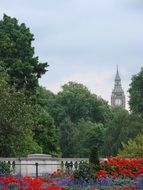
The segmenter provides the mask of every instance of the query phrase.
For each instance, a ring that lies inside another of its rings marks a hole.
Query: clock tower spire
[[[121,107],[125,108],[125,97],[123,89],[122,90],[121,80],[118,69],[118,65],[117,64],[117,69],[115,79],[114,88],[112,92],[111,99],[111,106],[114,107]]]

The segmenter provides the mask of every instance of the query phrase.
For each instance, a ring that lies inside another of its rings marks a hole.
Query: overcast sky
[[[143,0],[40,0],[0,0],[0,19],[2,19],[4,13],[12,17],[16,17],[20,23],[24,22],[34,35],[35,39],[33,45],[35,48],[35,55],[38,56],[40,61],[49,63],[49,71],[44,75],[40,81],[40,84],[55,93],[60,91],[62,85],[70,81],[75,81],[84,84],[92,92],[110,102],[111,93],[113,88],[116,71],[116,65],[118,64],[120,74],[122,81],[122,85],[126,95],[128,97],[127,91],[133,75],[138,73],[143,64]]]

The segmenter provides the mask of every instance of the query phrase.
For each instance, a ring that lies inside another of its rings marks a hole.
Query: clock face
[[[115,104],[116,106],[120,106],[122,103],[121,99],[115,99]]]

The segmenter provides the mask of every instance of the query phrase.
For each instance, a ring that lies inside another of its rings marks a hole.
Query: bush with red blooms
[[[106,160],[101,162],[100,165],[102,169],[95,173],[95,175],[97,178],[106,177],[110,177],[117,178],[118,176],[129,177],[133,178],[137,177],[142,174],[143,174],[143,159],[141,158],[132,158],[134,159],[121,158],[115,157],[111,157]]]

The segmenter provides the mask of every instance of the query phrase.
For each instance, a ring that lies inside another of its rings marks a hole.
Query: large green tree
[[[59,130],[60,140],[60,145],[62,153],[62,157],[74,157],[74,134],[75,126],[74,124],[69,117],[65,117],[67,118],[63,118],[65,119],[61,121]]]
[[[97,146],[100,151],[102,146],[103,146],[104,138],[104,132],[105,130],[102,124],[99,124],[93,123],[90,121],[85,121],[84,119],[80,119],[75,129],[74,138],[74,152],[76,157],[89,157],[89,156],[91,149],[92,146]]]
[[[143,68],[141,68],[141,71],[132,77],[132,79],[129,90],[130,100],[129,98],[129,103],[131,111],[140,115],[143,116]]]
[[[105,101],[100,97],[97,96],[89,91],[87,87],[82,84],[74,82],[68,82],[68,83],[62,86],[62,91],[59,92],[56,96],[55,100],[55,104],[53,105],[53,109],[48,109],[49,113],[52,115],[55,120],[56,124],[58,125],[61,121],[65,117],[69,116],[72,122],[78,122],[79,119],[84,118],[85,120],[89,120],[93,122],[98,122],[105,123],[110,117],[111,116],[110,109],[106,101]]]
[[[60,151],[59,147],[58,136],[53,120],[49,114],[38,104],[33,105],[29,99],[25,95],[22,90],[15,90],[14,86],[10,86],[7,82],[9,77],[3,70],[0,66],[1,75],[0,76],[0,156],[7,157],[7,156],[11,157],[18,156],[26,156],[30,153],[48,153],[54,155],[59,155]]]
[[[2,73],[1,72],[0,79],[0,157],[5,157],[26,156],[29,153],[41,153],[42,149],[34,139],[34,135],[31,128],[34,124],[34,120],[32,119],[33,111],[34,111],[30,103],[29,105],[23,94],[23,92],[16,92],[14,88],[9,86],[6,81],[7,77],[7,76]]]
[[[60,138],[60,143],[62,152],[64,157],[83,156],[88,155],[84,153],[86,152],[90,152],[85,150],[87,146],[82,146],[82,147],[85,151],[80,155],[81,151],[79,154],[79,148],[74,149],[77,145],[76,146],[76,141],[80,139],[84,139],[87,135],[83,132],[82,134],[80,133],[83,138],[78,136],[76,140],[76,135],[74,134],[78,133],[78,126],[81,125],[85,130],[82,120],[84,120],[86,127],[86,122],[95,123],[103,123],[105,124],[110,118],[112,114],[111,115],[111,110],[106,101],[105,101],[100,97],[97,96],[89,91],[88,88],[81,84],[74,82],[68,82],[68,83],[62,86],[62,90],[56,95],[49,91],[43,88],[39,88],[37,91],[37,95],[38,99],[37,100],[40,105],[44,105],[44,109],[53,117],[58,130],[59,130]],[[97,131],[97,133],[101,130],[96,131],[96,129],[93,129],[94,136]],[[91,134],[89,131],[89,136],[91,136]],[[87,141],[91,141],[88,139],[86,139]],[[92,137],[97,140],[97,138]],[[82,129],[79,130],[83,131]],[[85,136],[82,135],[85,134]]]
[[[45,87],[39,86],[36,90],[36,103],[40,105],[42,107],[48,112],[52,112],[52,110],[54,110],[55,105],[55,101],[56,95],[52,92],[51,91],[46,89]]]
[[[48,154],[54,155],[55,156],[59,156],[60,154],[59,141],[58,132],[55,127],[53,119],[41,106],[37,105],[35,106],[34,107],[34,115],[33,113],[34,125],[33,130],[32,130],[34,134],[34,138],[40,147],[42,147],[43,153]]]
[[[34,54],[34,47],[32,47],[32,43],[34,39],[32,34],[30,32],[29,28],[26,27],[24,23],[19,24],[17,19],[4,15],[2,20],[0,22],[0,63],[1,75],[2,79],[3,79],[0,83],[1,92],[0,97],[0,104],[2,109],[0,115],[0,119],[1,121],[0,126],[1,144],[0,149],[2,156],[25,156],[29,153],[41,152],[46,153],[54,154],[55,155],[59,154],[59,150],[58,137],[54,122],[50,115],[43,109],[45,103],[42,98],[41,101],[36,93],[40,88],[38,84],[38,80],[46,71],[48,64],[46,63],[40,63],[38,59]],[[36,94],[30,98],[29,96]],[[3,85],[2,81],[4,80],[4,85]],[[4,74],[7,77],[3,77]]]
[[[103,155],[106,156],[116,156],[120,148],[121,150],[122,148],[123,143],[128,143],[126,142],[130,139],[134,139],[143,129],[143,121],[141,117],[137,115],[133,114],[129,114],[128,111],[125,110],[121,108],[115,108],[113,111],[113,118],[106,123],[106,129],[104,141],[105,142],[104,144]]]
[[[38,84],[38,78],[40,78],[42,74],[44,74],[48,65],[47,63],[40,63],[38,59],[39,58],[34,55],[34,47],[32,47],[32,43],[34,39],[33,34],[31,34],[29,28],[26,27],[24,23],[20,24],[18,22],[16,18],[12,18],[6,15],[4,15],[2,20],[0,22],[0,65],[4,66],[5,69],[9,75],[9,83],[13,85],[18,89],[26,89],[26,93],[27,92],[33,93]]]

